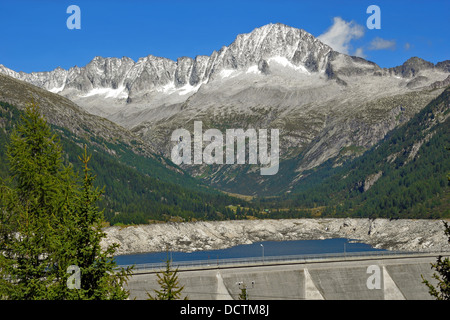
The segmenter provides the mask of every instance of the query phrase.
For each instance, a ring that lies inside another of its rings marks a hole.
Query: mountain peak
[[[239,69],[261,64],[271,58],[280,58],[285,59],[290,63],[296,67],[304,67],[310,72],[324,71],[326,67],[326,57],[332,50],[329,46],[323,43],[307,32],[302,29],[295,28],[281,23],[270,23],[257,28],[248,33],[239,34],[233,42],[227,47],[222,48],[219,52],[219,56],[222,60],[221,66],[226,69]]]
[[[237,35],[233,42],[208,56],[198,56],[193,59],[189,57],[180,57],[175,60],[155,56],[150,54],[135,61],[127,57],[118,58],[97,56],[84,67],[73,67],[68,70],[58,68],[49,72],[40,72],[29,74],[21,72],[18,73],[0,65],[0,72],[56,93],[79,98],[78,102],[83,103],[88,96],[89,104],[96,107],[95,96],[99,99],[98,103],[104,103],[104,98],[114,98],[116,105],[142,103],[147,105],[171,95],[170,103],[183,103],[203,85],[212,81],[227,81],[236,75],[268,77],[277,74],[282,77],[294,79],[322,72],[328,80],[334,80],[343,85],[347,84],[342,78],[357,75],[372,75],[380,67],[361,58],[351,57],[337,52],[304,30],[277,22],[257,27],[250,32]],[[400,74],[404,76],[414,75],[418,70],[433,68],[434,64],[413,56],[401,66],[389,70],[396,75]],[[450,70],[449,63],[443,63],[438,67],[443,70]],[[161,97],[155,100],[156,96]]]
[[[285,30],[289,31],[289,30],[297,32],[308,33],[303,29],[294,27],[278,22],[274,23],[270,23],[263,25],[259,27],[254,28],[250,33],[252,33],[256,31],[276,31]]]
[[[403,77],[409,78],[410,77],[414,77],[419,71],[427,69],[432,69],[434,68],[434,64],[421,58],[414,56],[416,57],[412,57],[407,60],[401,65],[390,69],[392,71],[396,74],[400,75]]]
[[[16,77],[53,92],[62,92],[64,88],[79,90],[82,94],[98,89],[117,89],[125,86],[126,91],[136,93],[150,90],[161,87],[167,88],[173,86],[180,89],[185,86],[196,87],[200,84],[208,82],[214,75],[229,70],[246,70],[250,67],[263,66],[264,72],[260,73],[267,75],[270,67],[268,61],[273,58],[277,61],[284,61],[296,70],[306,70],[310,72],[324,71],[328,62],[327,58],[332,49],[305,31],[278,22],[264,25],[255,29],[248,33],[239,34],[232,43],[209,56],[199,56],[194,59],[182,56],[175,61],[167,58],[154,56],[150,54],[135,61],[127,57],[120,58],[96,56],[83,67],[73,67],[68,70],[58,68],[49,72],[39,72],[31,74],[23,73],[17,73],[1,65],[0,72]]]

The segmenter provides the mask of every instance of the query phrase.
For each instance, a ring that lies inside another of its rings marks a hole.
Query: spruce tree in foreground
[[[104,252],[99,246],[104,233],[100,230],[103,213],[99,212],[95,204],[101,193],[92,187],[94,179],[87,166],[89,159],[85,151],[82,160],[84,164],[84,177],[80,184],[71,166],[63,164],[62,149],[56,135],[52,133],[44,117],[40,115],[39,108],[34,102],[26,108],[21,125],[12,133],[7,150],[10,169],[10,181],[1,184],[0,213],[0,299],[125,299],[129,294],[122,288],[131,270],[113,271],[116,266],[113,260],[114,246],[107,248]],[[72,289],[66,284],[70,276],[68,270],[69,266],[77,266],[81,272],[80,289]]]
[[[76,197],[74,205],[76,214],[73,217],[72,225],[74,228],[73,233],[68,237],[68,241],[71,242],[72,254],[70,263],[79,267],[81,272],[81,290],[72,290],[69,292],[77,298],[88,299],[107,299],[122,300],[128,298],[128,291],[124,290],[123,287],[131,272],[131,268],[115,270],[116,264],[113,259],[114,254],[118,245],[114,244],[103,250],[100,245],[101,241],[106,235],[101,228],[104,221],[103,212],[99,210],[96,204],[103,192],[93,185],[95,178],[91,173],[88,164],[91,157],[87,155],[86,147],[85,147],[83,156],[78,158],[83,162],[83,180],[80,194]]]
[[[62,151],[56,136],[52,134],[44,119],[39,114],[37,106],[33,103],[26,110],[20,126],[12,133],[7,150],[10,169],[11,180],[8,185],[2,185],[1,232],[1,250],[3,254],[0,258],[2,277],[2,298],[17,299],[46,299],[51,293],[58,276],[54,267],[57,262],[56,256],[60,250],[61,242],[61,235],[64,231],[60,222],[69,211],[65,204],[71,195],[74,178],[69,167],[64,166],[61,159]]]
[[[179,272],[177,267],[174,271],[172,268],[170,259],[166,259],[166,269],[163,271],[157,274],[158,282],[160,286],[160,290],[155,290],[155,297],[147,293],[149,300],[176,300],[181,299],[181,293],[185,287],[179,285],[179,281],[177,273]],[[187,296],[183,299],[187,301]]]

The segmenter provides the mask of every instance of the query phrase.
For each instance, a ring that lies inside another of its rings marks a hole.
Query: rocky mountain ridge
[[[392,68],[382,68],[370,61],[336,52],[306,31],[277,23],[256,28],[250,33],[238,35],[233,42],[208,56],[182,57],[176,61],[150,55],[135,62],[129,58],[95,58],[85,67],[74,67],[68,70],[58,68],[50,72],[25,73],[12,71],[0,65],[0,72],[36,85],[68,98],[89,112],[106,118],[130,130],[154,149],[169,158],[173,144],[170,140],[171,133],[181,127],[192,132],[194,120],[203,122],[204,129],[215,128],[222,130],[230,128],[280,129],[280,157],[282,162],[295,159],[295,167],[291,168],[290,176],[292,181],[301,181],[304,172],[311,170],[330,159],[335,159],[338,166],[343,157],[356,157],[385,137],[388,132],[404,123],[442,92],[449,80],[450,72],[448,60],[434,64],[413,56],[400,66]],[[187,165],[182,168],[214,185],[231,192],[246,193],[235,178],[255,169],[241,166],[227,166]],[[270,178],[259,177],[255,182],[253,194],[259,194],[258,186],[270,184]]]
[[[120,126],[99,116],[90,114],[68,99],[64,97],[50,93],[46,90],[30,84],[26,82],[20,81],[10,76],[0,73],[0,101],[9,103],[23,109],[32,101],[36,102],[40,106],[40,110],[50,123],[57,126],[66,128],[76,136],[80,136],[87,137],[91,135],[104,140],[113,144],[120,142],[125,144],[136,152],[148,157],[153,157],[156,153],[148,144],[143,141],[139,142],[140,147],[136,147],[139,138],[127,130]],[[105,148],[105,146],[100,147]]]
[[[96,57],[84,67],[75,66],[67,70],[59,67],[52,71],[27,73],[16,72],[0,64],[0,72],[78,101],[81,106],[95,114],[110,116],[117,110],[92,105],[105,103],[91,103],[94,97],[116,100],[122,106],[129,104],[146,104],[147,109],[151,104],[149,100],[159,93],[168,96],[177,93],[176,103],[186,102],[187,98],[199,90],[200,86],[218,78],[227,78],[237,71],[266,75],[271,75],[271,65],[279,63],[303,74],[324,73],[327,79],[333,79],[343,86],[347,84],[341,77],[360,75],[397,76],[404,78],[411,78],[426,70],[449,72],[448,60],[435,64],[413,56],[402,65],[384,70],[374,63],[357,57],[347,56],[337,52],[305,31],[278,23],[266,25],[246,34],[239,34],[233,43],[214,52],[209,56],[181,57],[174,61],[166,58],[149,55],[134,61],[129,57],[113,58]]]
[[[165,90],[182,88],[188,85],[193,87],[206,82],[214,76],[220,76],[220,73],[252,66],[258,66],[258,71],[268,65],[263,58],[277,56],[286,58],[295,65],[304,64],[307,71],[322,71],[326,69],[327,56],[332,49],[316,39],[306,31],[285,26],[281,24],[271,24],[255,29],[252,33],[238,35],[236,39],[231,45],[222,47],[219,51],[215,51],[209,56],[198,56],[194,59],[187,57],[180,57],[175,61],[165,58],[152,56],[142,57],[136,62],[127,57],[119,58],[110,58],[96,57],[84,67],[75,66],[67,70],[59,68],[49,72],[33,72],[29,74],[21,72],[16,72],[1,65],[0,71],[18,79],[23,80],[53,92],[62,92],[74,89],[86,94],[95,89],[107,89],[116,90],[115,97],[130,98],[144,91],[155,89]]]

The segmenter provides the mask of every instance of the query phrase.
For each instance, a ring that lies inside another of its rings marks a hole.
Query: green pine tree
[[[154,290],[156,296],[153,296],[147,292],[147,296],[149,297],[149,300],[177,300],[181,299],[181,293],[185,287],[179,285],[178,272],[178,267],[174,271],[172,268],[170,259],[166,259],[166,266],[165,270],[157,274],[158,282],[160,286],[160,290]],[[187,296],[183,299],[187,301]]]
[[[60,234],[64,232],[61,223],[67,210],[66,201],[71,195],[74,178],[70,167],[64,165],[61,159],[62,151],[57,139],[56,135],[52,134],[44,118],[40,115],[38,106],[34,103],[27,107],[22,120],[22,124],[12,133],[7,150],[11,176],[11,182],[2,185],[2,203],[1,218],[2,230],[1,248],[4,253],[1,258],[2,286],[2,297],[7,297],[11,299],[46,299],[52,295],[52,289],[58,277],[56,265],[58,253],[62,244]]]
[[[249,300],[248,298],[248,294],[246,285],[244,284],[243,284],[240,290],[241,290],[239,295],[238,298],[240,300]]]
[[[70,215],[70,221],[66,221],[65,225],[70,232],[66,233],[65,242],[67,247],[61,252],[65,255],[60,259],[65,261],[64,266],[74,265],[80,268],[80,288],[76,290],[71,289],[67,287],[67,279],[70,275],[65,268],[60,269],[62,279],[60,289],[61,298],[68,299],[89,299],[104,300],[108,299],[119,300],[126,299],[130,293],[123,287],[131,273],[132,267],[116,270],[116,264],[113,258],[118,245],[114,244],[103,250],[100,244],[105,235],[102,229],[104,219],[103,212],[96,206],[103,192],[94,186],[95,176],[92,175],[88,164],[91,158],[88,154],[85,146],[83,156],[78,158],[83,164],[83,175],[81,187],[71,205],[74,211]]]
[[[115,271],[116,266],[112,258],[116,248],[112,246],[102,252],[100,242],[104,234],[101,230],[101,225],[103,214],[95,205],[101,193],[93,187],[94,178],[90,173],[87,166],[89,159],[85,153],[82,159],[84,166],[84,177],[81,186],[71,166],[63,164],[62,149],[57,137],[51,131],[37,104],[33,102],[26,109],[20,125],[12,134],[7,149],[11,180],[1,183],[0,214],[0,289],[0,299],[125,299],[129,294],[122,288],[129,274],[130,269]],[[68,288],[67,281],[70,275],[67,271],[69,266],[78,266],[81,271],[81,286],[78,290]]]

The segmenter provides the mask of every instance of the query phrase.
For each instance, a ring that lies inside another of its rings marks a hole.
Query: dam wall
[[[425,300],[434,299],[428,292],[427,286],[422,283],[422,276],[436,286],[437,281],[432,277],[435,270],[431,268],[431,264],[436,262],[438,254],[407,254],[406,255],[355,257],[324,259],[309,261],[285,261],[278,263],[256,263],[249,265],[239,265],[192,267],[181,267],[178,271],[179,284],[183,286],[182,297],[187,296],[189,300],[237,300],[242,288],[246,287],[249,300],[409,300]],[[157,270],[145,270],[136,270],[128,282],[127,288],[130,292],[130,299],[144,300],[148,298],[147,293],[154,294],[154,289],[159,290],[161,286],[157,282]]]

